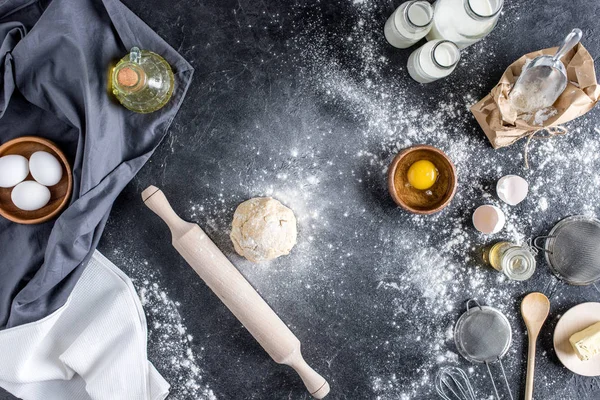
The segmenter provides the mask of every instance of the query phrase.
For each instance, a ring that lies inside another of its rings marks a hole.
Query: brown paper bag
[[[547,128],[556,127],[574,119],[584,114],[593,108],[600,98],[600,87],[597,83],[593,59],[583,45],[578,44],[561,59],[567,70],[568,84],[565,90],[559,97],[553,106],[556,110],[555,114],[539,124],[535,124],[534,118],[522,119],[527,117],[517,115],[516,111],[512,108],[508,100],[508,95],[527,60],[531,60],[541,55],[553,55],[558,48],[550,48],[526,54],[513,63],[506,69],[499,82],[488,95],[470,108],[472,112],[494,148],[504,147],[510,145],[524,137],[530,137]]]

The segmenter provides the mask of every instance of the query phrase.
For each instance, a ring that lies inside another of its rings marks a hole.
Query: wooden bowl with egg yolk
[[[410,212],[418,214],[432,214],[440,211],[447,206],[455,195],[457,184],[457,176],[455,166],[446,154],[433,146],[425,145],[416,145],[401,151],[393,160],[388,169],[388,188],[391,196],[396,204]],[[427,160],[434,164],[438,173],[437,181],[427,190],[419,190],[411,186],[408,180],[408,171],[411,165],[419,160]]]
[[[43,207],[34,211],[25,211],[18,208],[13,204],[11,197],[12,188],[0,188],[0,215],[15,223],[24,224],[37,224],[45,222],[57,216],[67,205],[72,192],[73,180],[70,166],[63,152],[52,142],[44,138],[32,136],[24,136],[9,141],[0,146],[0,157],[13,154],[20,155],[28,159],[34,152],[41,151],[47,152],[54,156],[62,166],[63,172],[61,180],[56,185],[49,187],[51,196],[49,202]],[[34,180],[30,173],[25,180]]]

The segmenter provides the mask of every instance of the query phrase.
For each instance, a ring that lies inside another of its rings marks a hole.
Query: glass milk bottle
[[[434,40],[428,42],[413,52],[408,59],[407,69],[411,77],[418,82],[423,83],[428,83],[447,76],[452,73],[460,59],[460,51],[457,46],[453,42],[446,40]]]
[[[437,0],[434,4],[434,15],[432,27],[427,37],[428,40],[434,40],[438,39],[449,40],[457,44],[460,50],[480,40],[491,32],[496,24],[503,5],[503,0]]]
[[[384,28],[384,33],[387,40],[392,46],[399,48],[407,48],[414,44],[427,35],[431,27],[433,16],[433,8],[427,1],[409,1],[400,5],[392,14],[388,19]]]

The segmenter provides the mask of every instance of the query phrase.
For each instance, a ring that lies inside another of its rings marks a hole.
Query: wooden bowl
[[[391,195],[396,204],[410,212],[418,214],[432,214],[438,212],[448,205],[455,195],[457,184],[457,176],[455,166],[446,154],[433,146],[425,145],[416,145],[400,152],[391,163],[388,172],[388,188]],[[427,160],[433,163],[438,171],[438,179],[428,191],[416,189],[409,185],[407,175],[408,170],[412,164],[420,160]]]
[[[63,170],[63,175],[60,182],[53,186],[48,188],[51,194],[51,198],[47,205],[40,209],[33,211],[27,211],[21,210],[14,205],[11,199],[11,193],[13,188],[0,188],[0,215],[15,223],[24,224],[37,224],[45,222],[57,216],[67,205],[72,192],[73,180],[70,166],[65,156],[52,141],[38,137],[30,136],[24,136],[9,141],[0,146],[0,157],[13,154],[24,156],[28,159],[35,151],[45,151],[51,154],[57,158],[62,166]],[[34,180],[30,173],[25,180]]]

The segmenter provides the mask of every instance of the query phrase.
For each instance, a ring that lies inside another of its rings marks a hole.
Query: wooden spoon
[[[525,396],[525,400],[532,400],[534,384],[534,374],[535,364],[536,344],[539,333],[549,313],[550,307],[549,299],[542,293],[535,292],[528,295],[524,298],[521,304],[521,313],[527,328],[529,340],[527,372]]]

